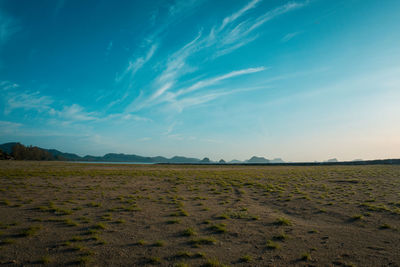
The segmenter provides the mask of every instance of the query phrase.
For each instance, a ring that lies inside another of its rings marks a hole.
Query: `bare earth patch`
[[[53,162],[0,161],[0,264],[5,266],[38,265],[140,266],[144,265],[175,266],[375,266],[400,266],[400,166],[218,166],[85,164]]]

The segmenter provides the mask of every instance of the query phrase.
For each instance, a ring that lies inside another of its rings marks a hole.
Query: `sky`
[[[177,0],[173,1],[45,0],[0,0],[0,143],[15,142],[84,155],[101,155],[111,152],[152,156],[170,156],[178,155],[216,160],[244,160],[256,155],[270,159],[281,158],[286,161],[321,161],[333,158],[340,160],[400,158],[400,0],[301,0],[291,1],[269,0]]]

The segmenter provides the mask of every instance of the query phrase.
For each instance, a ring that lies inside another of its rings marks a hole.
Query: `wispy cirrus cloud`
[[[127,67],[123,70],[121,74],[117,74],[115,80],[117,83],[130,76],[130,81],[132,81],[134,74],[146,64],[153,56],[157,50],[161,45],[161,35],[166,31],[168,27],[172,24],[180,17],[185,14],[190,14],[190,10],[194,9],[201,4],[205,0],[177,0],[169,6],[167,15],[166,20],[158,24],[156,29],[152,33],[145,36],[142,43],[141,48],[146,47],[150,48],[139,56],[135,56],[133,60],[130,60]],[[158,11],[151,13],[149,21],[149,25],[155,26],[155,22],[158,18]]]
[[[194,71],[192,68],[186,64],[187,58],[191,55],[197,52],[200,47],[198,41],[202,38],[202,34],[200,31],[197,36],[192,40],[174,53],[168,58],[165,70],[158,76],[156,80],[156,84],[162,84],[168,82],[174,83],[179,77],[188,72]]]
[[[135,59],[136,60],[129,61],[128,67],[123,71],[121,75],[117,75],[116,80],[115,78],[116,82],[119,82],[128,76],[131,78],[135,75],[137,71],[141,69],[153,56],[156,50],[157,50],[158,44],[155,44],[151,45],[146,54]]]
[[[230,25],[226,30],[223,30],[225,27],[211,35],[220,36],[217,44],[219,51],[216,52],[217,56],[223,55],[229,53],[258,38],[258,34],[251,36],[256,29],[257,29],[269,21],[279,16],[304,6],[308,3],[303,3],[291,2],[275,8],[255,18],[251,18],[243,21],[237,24]],[[243,13],[239,14],[243,16]],[[233,22],[230,19],[229,22]],[[224,51],[226,52],[221,52],[220,50]]]
[[[100,120],[106,121],[121,122],[133,121],[138,122],[151,122],[152,120],[146,117],[140,116],[135,114],[127,113],[115,113],[104,117]]]
[[[19,128],[23,126],[21,123],[19,123],[8,121],[0,121],[0,135],[4,135],[7,134],[7,135],[14,134]]]
[[[231,95],[237,93],[252,91],[261,90],[271,88],[268,86],[257,86],[253,87],[234,89],[220,89],[205,93],[187,97],[179,99],[170,99],[168,108],[176,111],[181,112],[185,109],[190,107],[208,103],[220,97]]]
[[[182,111],[190,103],[193,105],[204,103],[226,94],[226,93],[221,94],[220,92],[213,94],[208,94],[201,96],[197,96],[194,98],[199,98],[198,102],[190,98],[190,96],[188,100],[182,99],[185,95],[189,94],[202,89],[216,85],[220,82],[232,78],[243,75],[246,75],[263,71],[268,68],[262,67],[255,68],[251,68],[233,71],[216,77],[203,79],[196,82],[190,86],[186,88],[182,88],[175,92],[170,92],[167,94],[163,94],[172,87],[172,83],[170,82],[166,84],[162,87],[157,90],[151,97],[146,99],[140,103],[136,103],[131,107],[134,109],[140,109],[145,107],[167,102],[180,103],[181,108],[176,109]]]
[[[0,46],[7,42],[11,36],[20,30],[20,26],[14,18],[6,14],[1,10],[0,11]]]
[[[177,102],[176,98],[216,84],[220,81],[241,75],[259,72],[265,69],[264,67],[250,68],[237,71],[233,71],[213,78],[206,78],[199,81],[195,79],[192,84],[187,85],[183,88],[181,78],[187,74],[200,72],[202,65],[197,61],[196,66],[190,63],[190,59],[203,53],[210,55],[205,61],[212,61],[221,56],[226,55],[255,40],[259,37],[260,33],[256,33],[255,30],[274,18],[304,6],[308,3],[306,2],[299,3],[295,2],[290,2],[275,8],[257,16],[244,19],[242,18],[259,4],[262,0],[252,0],[237,11],[222,19],[221,23],[213,26],[210,30],[208,34],[204,34],[204,30],[200,30],[195,38],[190,41],[179,49],[169,55],[164,64],[164,68],[154,79],[148,89],[140,94],[125,110],[127,112],[136,111],[166,102]],[[214,95],[208,93],[203,96],[196,96],[203,100],[195,101],[191,99],[185,102],[181,98],[182,103],[201,103],[205,100],[218,97],[219,93]],[[198,78],[205,74],[198,74]]]
[[[201,0],[176,0],[175,3],[170,6],[168,10],[169,14],[169,16],[176,16],[189,9],[194,7],[202,2]]]
[[[114,123],[131,121],[134,122],[150,122],[151,119],[131,113],[119,113],[107,114],[97,111],[87,111],[87,109],[81,105],[74,103],[67,105],[51,96],[45,95],[38,91],[31,91],[22,89],[19,85],[8,81],[0,81],[0,91],[3,93],[0,98],[1,102],[5,103],[3,112],[5,116],[9,116],[12,112],[20,110],[28,111],[33,115],[40,113],[40,117],[45,118],[54,125],[55,124],[64,125],[92,123],[110,122]]]
[[[241,70],[233,71],[223,75],[212,78],[199,81],[187,88],[179,90],[175,95],[176,97],[185,94],[196,91],[202,88],[214,85],[221,81],[232,78],[238,76],[264,71],[267,68],[263,67],[258,67],[256,68],[250,68]]]
[[[113,47],[113,41],[110,41],[107,47],[106,46],[106,50],[105,54],[106,58],[109,57],[111,51]]]
[[[5,114],[9,114],[11,112],[16,109],[20,109],[31,110],[33,109],[39,112],[47,111],[51,109],[51,104],[53,103],[53,99],[50,97],[41,95],[39,91],[31,92],[26,91],[21,93],[11,92],[7,95],[6,104],[4,111]]]
[[[89,112],[85,111],[83,107],[77,104],[71,104],[73,105],[63,107],[62,110],[58,111],[57,114],[61,117],[69,121],[77,122],[88,121],[95,121],[99,119],[99,115],[95,112]]]
[[[234,21],[240,17],[247,11],[256,7],[256,5],[262,0],[254,0],[250,2],[238,11],[227,17],[225,17],[219,29],[220,30],[221,30],[228,24]]]
[[[5,105],[4,114],[7,115],[15,110],[22,109],[28,111],[33,111],[41,113],[45,113],[53,117],[58,117],[70,122],[73,121],[75,122],[80,121],[91,121],[98,120],[97,114],[93,112],[86,112],[82,106],[75,104],[64,106],[60,109],[59,104],[55,103],[56,101],[50,96],[44,95],[39,91],[22,91],[22,92],[14,90],[5,95],[3,100],[7,104]],[[12,88],[18,88],[19,86],[14,84]],[[5,87],[7,88],[11,85],[7,85]]]
[[[301,33],[302,32],[291,32],[293,33],[289,33],[284,36],[283,37],[281,40],[281,42],[287,42],[289,41]]]
[[[5,92],[12,90],[14,90],[20,86],[18,84],[7,81],[1,81],[0,84],[0,90],[4,91]]]

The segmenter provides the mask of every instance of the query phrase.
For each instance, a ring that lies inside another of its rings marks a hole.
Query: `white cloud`
[[[139,57],[133,61],[130,61],[127,68],[125,69],[121,75],[117,75],[116,79],[116,82],[120,82],[122,80],[128,75],[132,78],[138,70],[139,70],[152,58],[158,47],[158,44],[152,44],[146,54],[143,56]]]
[[[130,120],[146,122],[151,122],[152,120],[148,118],[141,116],[133,114],[121,114],[123,120]]]
[[[173,84],[172,82],[169,82],[167,83],[156,91],[151,97],[150,100],[156,99],[157,98],[163,94],[169,89],[171,88]]]
[[[260,0],[252,0],[239,10],[224,18],[219,27],[215,26],[211,28],[209,34],[204,36],[201,30],[195,38],[174,53],[171,54],[165,64],[165,68],[155,79],[150,87],[150,93],[146,93],[147,97],[142,95],[136,99],[128,106],[127,111],[138,110],[168,101],[174,101],[174,98],[180,95],[192,92],[205,87],[213,85],[223,80],[239,75],[260,71],[264,69],[251,69],[240,71],[234,71],[228,74],[209,79],[204,79],[174,93],[179,85],[179,81],[182,76],[188,73],[197,71],[198,67],[192,67],[188,62],[189,58],[206,49],[211,49],[211,60],[223,55],[230,53],[243,46],[257,39],[258,35],[251,33],[271,19],[288,12],[301,7],[306,4],[293,2],[277,7],[255,18],[250,18],[241,22],[239,19],[249,11],[257,6]],[[205,95],[203,99],[209,99],[211,95]]]
[[[113,46],[113,41],[110,41],[106,49],[105,57],[106,56],[107,58],[110,54],[111,50]]]
[[[103,118],[100,118],[97,120],[102,121],[110,121],[119,123],[120,122],[134,121],[141,122],[151,122],[152,120],[146,117],[140,116],[135,114],[127,113],[113,113],[115,114],[111,114]]]
[[[22,126],[22,124],[8,121],[0,121],[0,127],[12,127],[16,128]]]
[[[170,100],[170,108],[176,111],[181,112],[186,108],[195,106],[207,103],[221,97],[233,94],[242,92],[259,90],[271,88],[268,86],[257,86],[255,87],[242,88],[231,90],[233,89],[224,89],[216,90],[207,93],[194,96],[189,96],[184,98],[178,99],[174,99]]]
[[[12,134],[16,132],[22,125],[21,123],[12,122],[8,121],[0,121],[0,134]]]
[[[126,92],[123,96],[111,102],[107,105],[107,109],[108,109],[122,102],[129,96],[128,92]]]
[[[248,3],[248,4],[238,11],[229,16],[225,18],[224,19],[222,25],[221,25],[219,30],[221,30],[228,24],[234,21],[240,17],[246,12],[251,9],[255,8],[256,6],[261,0],[254,0]]]
[[[167,62],[165,70],[159,76],[156,81],[159,85],[168,81],[173,82],[183,74],[188,72],[191,68],[187,68],[186,62],[187,58],[198,50],[199,46],[198,42],[202,35],[200,31],[197,36],[192,40],[170,56]]]
[[[254,19],[248,19],[234,26],[229,28],[225,31],[219,32],[220,39],[218,45],[222,49],[224,49],[230,52],[256,39],[258,36],[249,37],[249,35],[262,25],[278,16],[282,15],[293,10],[300,8],[306,5],[305,3],[301,3],[291,2],[273,9]],[[221,55],[225,54],[218,51],[216,53]]]
[[[182,89],[176,93],[176,96],[178,96],[192,92],[202,88],[217,84],[218,82],[231,78],[242,75],[254,73],[258,72],[263,71],[267,68],[264,67],[259,67],[255,68],[251,68],[235,71],[216,77],[210,79],[202,80],[185,89]]]
[[[8,41],[11,36],[20,30],[20,27],[15,20],[15,19],[5,14],[0,10],[0,45],[2,45]]]
[[[99,119],[97,114],[94,112],[88,112],[84,111],[83,107],[77,104],[73,104],[70,106],[64,106],[62,110],[57,112],[57,114],[61,117],[70,121],[76,122],[77,121],[95,121]]]
[[[173,122],[173,123],[169,125],[165,133],[163,134],[167,135],[171,134],[175,127],[177,123],[175,122]]]
[[[294,33],[289,33],[284,36],[281,40],[283,42],[287,42],[299,34],[301,33],[299,32],[292,32]]]
[[[1,81],[0,84],[0,89],[4,91],[8,91],[12,89],[14,89],[14,90],[19,87],[19,85],[15,83],[12,83],[8,81]]]
[[[180,14],[186,10],[187,10],[194,7],[192,6],[195,6],[195,4],[201,2],[198,0],[177,0],[174,4],[169,7],[169,15],[172,16],[176,16]]]
[[[9,114],[11,112],[15,109],[27,109],[25,110],[31,109],[35,110],[39,112],[47,111],[51,109],[51,104],[53,103],[53,99],[50,97],[41,95],[39,91],[35,92],[27,92],[17,93],[13,92],[9,93],[7,97],[5,111],[4,109],[5,114]]]

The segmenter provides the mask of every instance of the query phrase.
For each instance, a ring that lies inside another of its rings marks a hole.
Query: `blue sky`
[[[205,0],[147,1],[9,0],[0,0],[0,143],[14,141],[81,154],[101,155],[108,152],[117,152],[144,155],[209,157],[214,160],[247,159],[254,155],[270,158],[280,157],[287,161],[310,161],[334,158],[344,160],[400,157],[400,2],[396,0],[379,1],[371,0],[302,0],[294,1],[260,0],[210,1]]]

